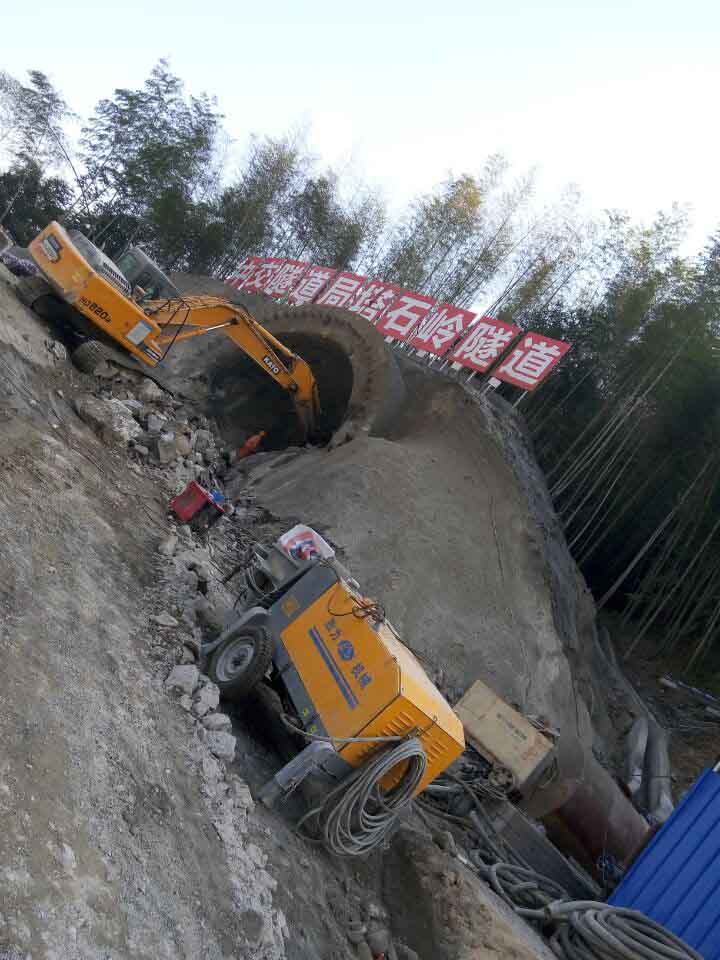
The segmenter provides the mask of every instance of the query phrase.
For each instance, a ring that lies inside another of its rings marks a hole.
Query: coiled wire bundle
[[[520,915],[536,920],[542,909],[559,900],[568,900],[568,894],[561,885],[529,868],[504,862],[486,863],[480,856],[471,854],[471,859],[481,877],[486,881],[496,894],[506,901]]]
[[[456,817],[420,799],[419,808],[425,815],[429,813],[473,831],[478,836],[479,846],[469,854],[474,867],[491,888],[523,918],[540,926],[559,960],[702,960],[702,956],[671,932],[638,911],[613,906],[594,900],[571,900],[565,890],[551,879],[536,872],[514,852],[496,832],[480,801],[469,789],[476,808],[466,817]]]
[[[553,952],[562,960],[702,960],[702,956],[672,933],[640,912],[592,901],[567,901],[550,904],[543,912],[546,918],[560,924],[549,942]]]
[[[299,828],[312,817],[316,822],[321,841],[333,853],[346,856],[362,856],[382,845],[401,814],[410,807],[414,795],[426,771],[427,759],[419,738],[412,737],[380,752],[352,772],[336,787],[331,791],[321,805],[308,812],[300,821]],[[408,764],[398,784],[385,793],[380,783],[401,763]]]

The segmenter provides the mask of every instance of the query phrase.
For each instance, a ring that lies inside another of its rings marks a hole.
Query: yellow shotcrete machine
[[[250,569],[238,619],[202,651],[207,671],[226,699],[239,699],[264,680],[282,697],[286,723],[305,739],[308,745],[272,778],[260,795],[268,805],[292,791],[310,774],[326,783],[321,821],[326,845],[337,853],[362,854],[381,843],[402,809],[465,750],[463,724],[385,617],[381,607],[364,596],[355,581],[313,530],[300,525],[269,549],[257,548],[254,566]]]

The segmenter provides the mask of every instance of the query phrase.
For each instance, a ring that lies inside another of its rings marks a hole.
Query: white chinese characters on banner
[[[452,360],[461,365],[479,372],[486,372],[504,352],[519,332],[519,328],[513,325],[504,323],[488,316],[483,316],[480,321],[470,328],[468,334],[455,350],[452,355]]]
[[[246,282],[252,278],[258,269],[259,265],[263,263],[265,258],[254,256],[245,258],[238,266],[232,275],[227,279],[227,283],[236,288],[241,288]]]
[[[306,272],[297,285],[290,293],[288,299],[289,304],[296,306],[302,305],[313,301],[337,272],[335,269],[318,266],[311,266]]]
[[[375,323],[397,297],[401,288],[396,285],[370,279],[357,293],[348,306],[349,310],[357,313],[370,323]]]
[[[321,305],[346,308],[353,299],[367,278],[348,272],[342,272],[337,274],[333,280],[317,299],[316,304]]]
[[[435,303],[435,299],[410,291],[403,291],[378,320],[377,327],[385,336],[397,340],[404,341],[425,318]]]
[[[374,324],[388,340],[405,341],[421,353],[450,358],[454,365],[482,373],[491,370],[494,378],[525,390],[533,390],[544,380],[569,349],[571,345],[532,332],[520,335],[519,327],[484,316],[478,321],[472,312],[397,286],[349,272],[282,258],[248,256],[240,263],[226,282],[232,286],[250,292],[263,291],[294,306],[311,303],[348,309]]]
[[[455,307],[447,303],[440,303],[430,312],[421,324],[410,341],[411,345],[419,350],[442,356],[448,351],[453,343],[469,326],[476,314],[470,311]]]
[[[244,282],[242,289],[248,292],[253,292],[264,291],[285,263],[284,258],[260,258],[260,262],[255,265],[254,273]]]
[[[505,361],[493,373],[497,378],[526,390],[533,390],[541,383],[569,349],[569,344],[531,332],[522,338]]]
[[[296,286],[303,276],[310,265],[308,262],[304,262],[293,260],[286,260],[285,262],[264,289],[268,295],[275,297],[281,297],[287,294]]]

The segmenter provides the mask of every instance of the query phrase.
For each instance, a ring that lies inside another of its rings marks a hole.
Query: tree
[[[45,73],[32,69],[28,73],[28,82],[24,84],[16,80],[4,71],[0,71],[0,144],[9,156],[12,163],[17,164],[32,159],[42,167],[53,165],[63,165],[68,155],[64,123],[75,116]]]
[[[221,119],[214,100],[206,95],[186,97],[182,81],[172,74],[166,61],[160,60],[141,89],[117,89],[111,99],[101,100],[82,132],[82,159],[85,169],[83,183],[91,205],[91,221],[88,225],[96,241],[106,245],[110,253],[118,253],[129,243],[141,241],[154,253],[162,255],[168,242],[167,234],[173,226],[153,218],[172,207],[161,198],[181,199],[184,206],[204,200],[217,178],[214,156]]]
[[[223,255],[213,264],[214,272],[221,276],[228,274],[241,259],[250,254],[267,254],[285,236],[281,224],[285,209],[294,193],[301,189],[309,164],[296,140],[290,137],[257,139],[252,137],[243,167],[232,183],[223,191],[217,202],[217,216],[223,236]]]
[[[36,182],[30,184],[21,176],[15,179],[15,191],[5,195],[5,201],[0,207],[0,223],[9,226],[9,218],[17,201],[27,186],[31,193],[26,203],[33,204],[32,196],[37,199],[37,176],[43,177],[41,172],[52,166],[61,167],[70,162],[63,124],[74,116],[62,96],[43,72],[31,69],[28,74],[29,82],[24,85],[5,72],[0,72],[0,145],[9,158],[12,170],[23,171]]]
[[[718,292],[718,242],[714,237],[697,260],[678,256],[684,217],[675,209],[644,229],[613,213],[594,253],[605,271],[606,284],[590,307],[557,302],[548,312],[538,311],[529,317],[534,329],[572,342],[573,349],[549,384],[525,405],[528,421],[571,547],[596,595],[621,610],[636,632],[634,644],[657,634],[665,651],[687,647],[689,662],[698,663],[720,640],[720,580],[712,573],[720,568],[720,384],[717,368]]]
[[[17,165],[0,175],[0,209],[7,211],[4,223],[18,244],[25,245],[50,221],[63,218],[72,196],[72,190],[61,177],[44,176],[40,166],[31,160],[24,164]]]
[[[446,180],[432,193],[415,200],[406,216],[391,233],[384,252],[377,264],[379,274],[386,279],[462,306],[470,305],[494,282],[519,238],[519,214],[531,192],[532,182],[530,177],[523,178],[509,188],[502,189],[508,166],[501,156],[491,156],[478,177],[467,174]]]
[[[309,176],[289,198],[284,213],[284,237],[278,252],[290,257],[307,259],[340,269],[349,269],[376,243],[385,221],[384,205],[375,194],[365,191],[351,203],[343,203],[338,176],[331,170],[319,176]]]
[[[439,292],[437,280],[440,271],[447,267],[449,258],[458,256],[460,250],[477,229],[483,197],[481,184],[469,174],[456,179],[449,179],[441,185],[435,193],[423,196],[414,201],[406,218],[395,230],[381,266],[381,274],[386,280],[430,293]]]

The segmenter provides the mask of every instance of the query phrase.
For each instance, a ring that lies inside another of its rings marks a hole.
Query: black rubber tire
[[[50,296],[53,292],[51,287],[43,277],[39,276],[21,277],[15,286],[15,292],[18,297],[24,304],[33,309],[37,301],[44,297]]]
[[[108,362],[110,358],[109,353],[104,344],[96,340],[87,340],[82,343],[72,352],[71,357],[73,363],[79,370],[87,374],[93,375],[100,366]]]
[[[273,644],[269,632],[262,626],[240,626],[237,630],[232,632],[212,654],[208,669],[209,678],[218,686],[222,698],[232,701],[238,701],[247,696],[263,679],[272,662]],[[246,658],[241,667],[234,672],[233,649],[239,654],[243,653]]]

